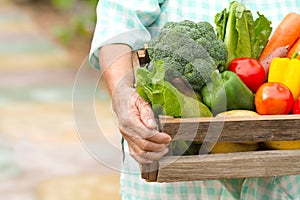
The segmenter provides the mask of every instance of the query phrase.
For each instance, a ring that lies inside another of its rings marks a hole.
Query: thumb
[[[140,117],[142,122],[147,128],[151,129],[155,129],[157,126],[155,119],[154,114],[149,103],[144,100],[145,99],[139,98],[138,108],[140,112]]]

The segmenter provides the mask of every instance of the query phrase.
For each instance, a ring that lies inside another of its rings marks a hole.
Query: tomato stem
[[[291,59],[293,59],[297,58],[297,57],[300,53],[298,50],[297,52],[296,52],[292,55]]]

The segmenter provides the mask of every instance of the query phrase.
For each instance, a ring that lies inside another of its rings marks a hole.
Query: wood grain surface
[[[300,150],[273,150],[271,151],[263,151],[243,152],[237,153],[215,154],[175,157],[164,157],[159,161],[160,166],[157,177],[157,182],[189,181],[196,180],[206,180],[221,179],[234,178],[257,177],[279,176],[284,175],[300,174]]]
[[[237,117],[233,116],[227,117],[199,118],[161,118],[160,121],[161,131],[169,134],[173,138],[177,140],[196,141],[204,141],[204,137],[206,141],[235,142],[245,142],[254,141],[258,142],[280,140],[300,140],[300,115],[262,115],[260,116],[249,116]]]

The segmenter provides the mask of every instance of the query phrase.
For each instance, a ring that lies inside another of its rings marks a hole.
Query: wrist
[[[135,95],[138,95],[135,89],[135,88],[128,86],[124,86],[116,88],[115,89],[111,96],[112,103],[112,107],[114,111],[117,115],[128,112],[128,110],[130,106],[132,101],[136,98]]]

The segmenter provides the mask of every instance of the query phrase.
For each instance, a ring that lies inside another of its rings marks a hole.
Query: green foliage
[[[226,69],[234,58],[245,57],[249,57],[253,58],[258,59],[263,49],[266,44],[271,33],[272,32],[271,21],[264,16],[258,13],[257,12],[258,16],[255,20],[250,10],[246,8],[244,4],[243,4],[238,1],[232,1],[229,5],[229,10],[225,9],[219,13],[216,14],[214,20],[218,37],[220,39],[225,42],[228,52],[228,57],[226,65]]]
[[[66,13],[70,16],[70,24],[67,26],[60,25],[53,27],[53,34],[58,37],[61,42],[67,45],[71,42],[74,37],[78,36],[83,37],[90,36],[93,32],[96,21],[96,7],[98,0],[50,0],[51,5],[56,9],[61,12]],[[80,10],[80,12],[77,11]]]
[[[164,62],[160,60],[156,60],[153,66],[152,72],[145,68],[138,68],[136,77],[137,75],[136,87],[139,94],[142,97],[152,105],[152,108],[156,116],[160,114],[177,117],[208,117],[212,115],[209,109],[201,102],[195,98],[186,96],[177,90],[172,84],[165,80],[165,75]]]
[[[82,4],[86,6],[86,5],[90,7],[96,7],[98,0],[50,0],[51,5],[55,8],[59,10],[69,10],[71,9],[78,4]]]
[[[66,10],[71,8],[74,3],[76,3],[76,0],[51,0],[52,5],[56,8],[62,10]]]

